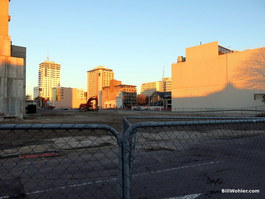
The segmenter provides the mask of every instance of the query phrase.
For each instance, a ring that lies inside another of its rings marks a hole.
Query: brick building
[[[123,85],[121,81],[113,80],[115,79],[111,80],[110,81],[110,86],[103,87],[102,94],[102,102],[103,108],[130,108],[135,105],[136,105],[136,99],[137,91],[136,86],[130,85]]]

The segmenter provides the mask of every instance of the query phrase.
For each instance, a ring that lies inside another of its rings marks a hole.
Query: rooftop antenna
[[[49,56],[49,51],[47,51],[47,61],[50,61]]]

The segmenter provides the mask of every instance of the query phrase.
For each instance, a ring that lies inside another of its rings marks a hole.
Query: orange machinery
[[[81,111],[98,111],[98,100],[97,96],[92,96],[94,97],[90,97],[87,102],[86,104],[80,104],[79,109]],[[95,101],[95,103],[92,102]]]

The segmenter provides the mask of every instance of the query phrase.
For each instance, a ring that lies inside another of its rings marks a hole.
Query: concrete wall
[[[0,56],[0,112],[7,114],[16,116],[22,118],[25,112],[25,62],[23,58]]]
[[[9,0],[1,0],[0,3],[0,113],[2,113],[22,118],[25,111],[25,102],[26,70],[26,48],[18,46],[11,46],[11,40],[8,34],[9,22],[10,18],[9,13]]]
[[[55,88],[60,90],[59,93],[60,94],[59,101],[54,101],[54,104],[55,108],[79,108],[80,104],[86,103],[86,99],[84,95],[84,91],[83,89],[71,88],[62,87],[60,88]]]
[[[254,94],[259,93],[265,93],[265,85],[257,85],[253,86],[248,80],[251,75],[247,70],[253,66],[254,62],[250,63],[256,55],[264,52],[265,48],[234,52],[222,55],[218,53],[218,42],[213,42],[211,43],[197,46],[186,49],[186,61],[172,64],[172,111],[185,110],[223,109],[237,109],[262,108],[265,104],[260,100],[254,100]],[[265,59],[263,67],[265,69]],[[261,78],[257,76],[256,79]]]
[[[72,108],[72,88],[59,88],[60,90],[59,95],[60,93],[60,101],[54,101],[54,104],[55,108]]]
[[[72,108],[79,108],[80,104],[86,103],[86,98],[84,94],[84,90],[83,89],[73,88],[72,89]]]

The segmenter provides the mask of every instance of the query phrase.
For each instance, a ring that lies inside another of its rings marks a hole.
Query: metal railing
[[[215,198],[220,197],[221,190],[227,188],[244,188],[265,190],[262,176],[265,151],[265,119],[256,117],[145,117],[136,116],[124,118],[122,134],[109,126],[96,124],[4,124],[0,126],[0,199],[7,198],[123,198],[127,199],[134,198],[168,198],[192,194],[203,195]],[[259,197],[264,196],[264,192],[259,194]],[[252,175],[245,174],[252,171]]]

